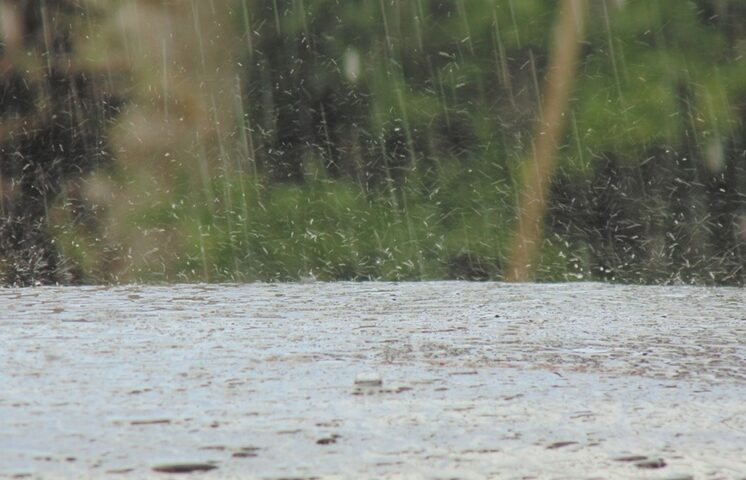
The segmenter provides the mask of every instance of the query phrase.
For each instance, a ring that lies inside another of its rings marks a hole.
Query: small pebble
[[[180,463],[178,464],[166,464],[153,467],[154,471],[162,473],[184,473],[203,472],[213,470],[219,467],[215,466],[216,465],[201,463]]]
[[[657,469],[665,467],[668,464],[662,459],[648,459],[642,461],[636,462],[634,465],[639,468],[644,469]]]
[[[615,461],[624,462],[632,462],[643,461],[648,459],[648,457],[641,455],[624,455],[626,456],[622,456],[614,458]]]
[[[361,373],[356,376],[355,383],[356,386],[365,387],[378,387],[382,386],[382,379],[380,375],[374,372],[364,372],[366,373]]]
[[[577,444],[579,442],[571,441],[561,441],[550,444],[545,448],[549,449],[558,449],[563,447]]]

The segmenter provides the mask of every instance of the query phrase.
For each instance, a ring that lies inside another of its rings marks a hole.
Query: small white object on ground
[[[381,376],[377,373],[373,372],[364,372],[357,375],[355,381],[355,385],[359,387],[381,387],[383,383]]]

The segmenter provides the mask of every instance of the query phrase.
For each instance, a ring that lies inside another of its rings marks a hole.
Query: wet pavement
[[[0,289],[0,478],[505,478],[746,479],[746,290],[684,287],[638,287],[589,284],[516,285],[493,283],[339,283],[151,286]]]

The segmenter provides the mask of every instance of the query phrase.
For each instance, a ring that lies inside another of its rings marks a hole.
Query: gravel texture
[[[746,290],[681,287],[634,287],[581,283],[548,285],[443,282],[435,283],[333,283],[0,289],[0,478],[479,478],[516,479],[537,478],[746,479]]]

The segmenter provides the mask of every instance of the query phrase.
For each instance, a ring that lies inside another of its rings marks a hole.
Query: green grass
[[[309,179],[305,185],[278,185],[258,189],[255,180],[239,173],[212,181],[212,192],[221,200],[211,213],[204,203],[194,199],[173,204],[163,204],[134,214],[132,221],[142,227],[167,225],[177,230],[184,239],[184,251],[177,256],[175,269],[177,277],[183,280],[236,281],[287,281],[313,276],[321,280],[406,280],[440,279],[454,276],[453,260],[465,255],[489,270],[490,277],[498,279],[511,216],[510,193],[477,169],[449,169],[440,173],[440,187],[428,191],[415,179],[398,188],[382,188],[365,192],[350,180]]]

